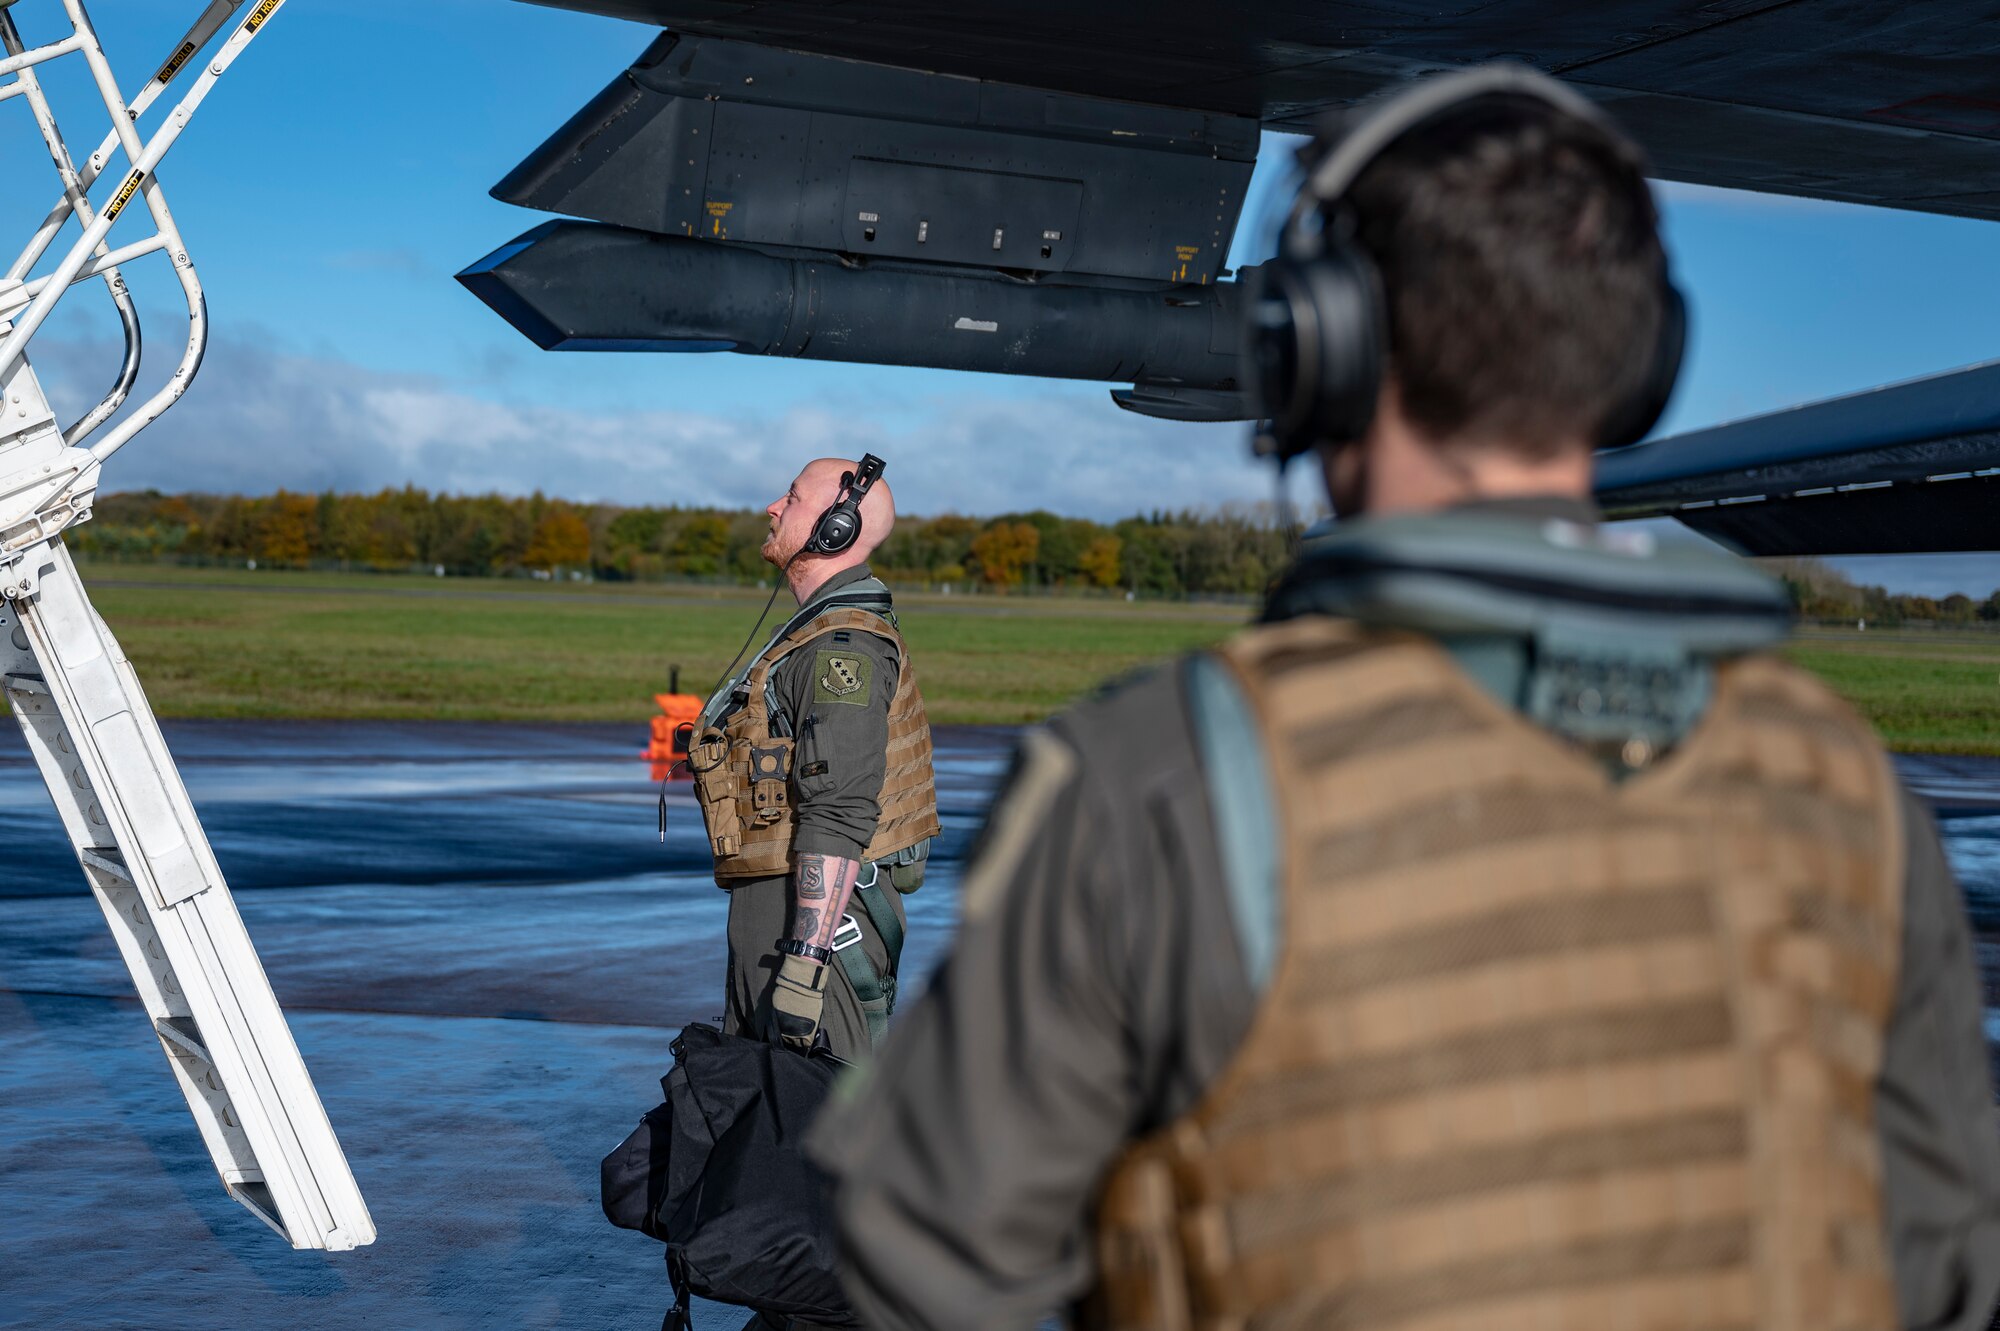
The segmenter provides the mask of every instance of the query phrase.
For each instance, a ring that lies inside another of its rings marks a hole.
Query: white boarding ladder
[[[297,1248],[344,1250],[373,1242],[375,1228],[135,674],[86,594],[60,533],[88,519],[102,463],[186,392],[208,337],[201,286],[160,188],[156,168],[201,101],[284,0],[242,0],[214,0],[129,104],[120,91],[81,0],[39,6],[66,31],[31,47],[13,17],[36,6],[0,0],[0,101],[25,101],[62,183],[62,195],[0,283],[0,681],[226,1189]],[[68,428],[60,428],[24,352],[57,301],[74,285],[95,279],[107,287],[126,336],[125,360],[108,394]],[[151,398],[127,404],[139,367],[140,324],[119,267],[158,252],[167,253],[188,306],[190,332],[173,376]],[[81,166],[71,158],[36,70],[65,56],[85,62],[112,128]],[[127,208],[150,216],[151,234],[113,249],[107,234]],[[144,138],[141,115],[184,73],[193,76],[180,100]],[[35,272],[72,219],[81,233],[44,273]],[[97,204],[89,196],[100,175],[117,182]]]

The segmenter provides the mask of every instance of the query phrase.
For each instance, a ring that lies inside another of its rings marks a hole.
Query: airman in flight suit
[[[1225,647],[1148,675],[1029,733],[967,873],[956,949],[861,1079],[819,1119],[812,1148],[835,1178],[851,1298],[871,1328],[1024,1329],[1067,1307],[1083,1326],[1120,1329],[1645,1327],[1652,1331],[1986,1328],[2000,1292],[2000,1151],[1968,924],[1935,832],[1864,723],[1823,686],[1774,655],[1789,618],[1783,592],[1745,562],[1602,526],[1591,503],[1592,449],[1636,440],[1658,415],[1679,354],[1678,314],[1639,153],[1595,109],[1550,81],[1516,68],[1425,83],[1343,121],[1307,152],[1308,183],[1251,316],[1260,393],[1280,454],[1316,453],[1340,523],[1308,548],[1255,627]]]
[[[889,590],[869,572],[865,559],[894,528],[894,500],[886,483],[852,484],[858,466],[835,458],[812,461],[767,511],[772,529],[762,554],[780,570],[800,607],[708,702],[689,752],[720,884],[730,892],[725,1030],[808,1048],[822,1034],[834,1054],[853,1061],[887,1029],[905,920],[900,894],[920,886],[930,843],[938,831],[929,727]],[[837,550],[823,550],[824,521],[844,501],[852,501],[855,531]]]

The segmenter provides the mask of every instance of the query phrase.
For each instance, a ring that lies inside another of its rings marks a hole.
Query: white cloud
[[[105,489],[264,494],[276,489],[360,491],[410,484],[438,492],[524,494],[534,490],[583,501],[761,506],[811,457],[874,451],[889,459],[899,504],[907,512],[989,514],[1041,507],[1069,515],[1113,519],[1144,511],[1266,501],[1273,495],[1268,469],[1247,458],[1244,427],[1180,425],[1118,411],[1099,388],[1030,384],[1010,395],[981,388],[914,399],[849,393],[771,414],[724,415],[662,410],[596,412],[503,402],[433,376],[389,373],[272,349],[267,340],[219,339],[188,397],[108,464]],[[1991,554],[1831,559],[1852,577],[1900,591],[1985,595],[2000,584],[2000,561]],[[35,345],[37,367],[64,420],[73,419],[116,365],[110,343],[43,339]],[[1306,503],[1311,480],[1295,467],[1292,494]],[[1701,540],[1676,524],[1664,524],[1680,539]]]
[[[1245,427],[1184,425],[1136,417],[1114,408],[1103,390],[1060,385],[961,392],[885,402],[877,412],[855,395],[772,412],[594,411],[507,402],[434,376],[382,372],[273,348],[268,339],[219,338],[188,397],[108,464],[105,488],[260,494],[277,489],[354,491],[407,484],[450,492],[548,493],[588,502],[760,505],[775,495],[808,457],[874,451],[891,461],[890,479],[906,512],[988,514],[1040,506],[1071,515],[1113,518],[1156,508],[1210,507],[1271,497],[1271,476],[1247,456]],[[108,344],[42,340],[36,362],[67,420],[116,360]]]

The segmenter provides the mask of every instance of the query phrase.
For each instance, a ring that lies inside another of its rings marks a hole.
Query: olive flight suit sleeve
[[[861,861],[875,833],[880,814],[879,797],[885,776],[889,710],[898,683],[898,651],[890,640],[861,630],[840,630],[822,636],[788,654],[773,671],[778,700],[793,727],[794,854],[824,854]]]
[[[1989,1054],[1983,1032],[1983,1004],[1964,904],[1927,810],[1904,794],[1907,859],[1903,947],[1897,994],[1875,1101],[1884,1160],[1884,1188],[1889,1247],[1898,1289],[1899,1321],[1905,1331],[1985,1331],[2000,1299],[2000,1121],[1996,1121]]]
[[[1024,737],[1012,775],[989,817],[963,883],[961,933],[922,999],[905,1010],[873,1065],[842,1083],[814,1132],[812,1151],[834,1173],[848,1289],[864,1325],[882,1330],[1023,1331],[1084,1293],[1092,1277],[1089,1222],[1100,1181],[1127,1143],[1188,1109],[1239,1042],[1254,1009],[1218,880],[1219,862],[1175,678],[1167,671]]]

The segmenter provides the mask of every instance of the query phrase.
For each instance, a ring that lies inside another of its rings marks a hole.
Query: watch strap
[[[809,959],[823,965],[829,962],[834,954],[831,948],[812,944],[803,940],[786,938],[778,940],[776,947],[780,953]]]

